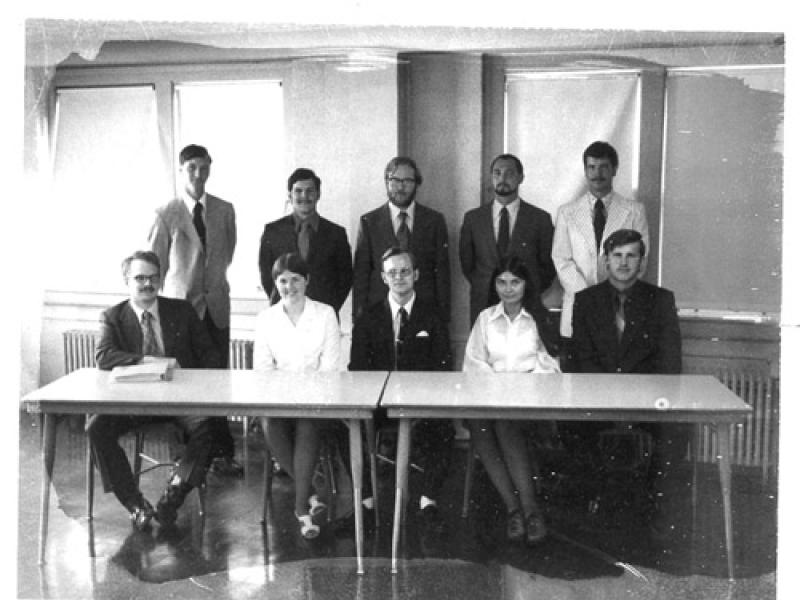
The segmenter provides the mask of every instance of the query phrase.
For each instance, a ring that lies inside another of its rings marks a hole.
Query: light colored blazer
[[[587,197],[588,193],[575,200],[560,206],[557,213],[552,252],[552,258],[561,284],[564,290],[560,328],[561,335],[567,337],[572,335],[572,311],[575,293],[605,280],[607,276],[602,253],[598,255],[593,225],[591,205]],[[615,231],[621,229],[634,229],[642,234],[647,253],[644,258],[639,276],[643,276],[650,248],[648,226],[644,206],[641,202],[629,200],[613,191],[613,196],[608,212],[607,219],[603,234],[602,241]]]
[[[162,287],[165,296],[189,300],[202,320],[207,309],[215,325],[220,328],[230,327],[230,290],[227,278],[227,270],[232,261],[236,243],[235,211],[232,204],[207,193],[206,200],[206,249],[204,250],[193,223],[191,215],[182,199],[176,198],[156,210],[156,216],[148,237],[148,245],[159,257],[163,276]]]

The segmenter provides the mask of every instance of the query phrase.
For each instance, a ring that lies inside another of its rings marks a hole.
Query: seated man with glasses
[[[448,330],[432,301],[416,294],[415,285],[419,277],[414,255],[401,247],[391,247],[382,256],[381,277],[389,292],[381,300],[368,308],[354,323],[349,371],[446,371],[451,369],[451,356]],[[439,495],[450,465],[450,452],[454,434],[451,421],[446,419],[433,419],[416,421],[413,432],[411,461],[423,471],[419,481],[411,481],[419,491],[418,516],[421,528],[421,542],[423,553],[427,555],[438,553],[444,528],[444,521],[438,511],[436,499]],[[376,429],[386,423],[385,412],[376,414]]]
[[[388,202],[360,217],[354,260],[353,285],[353,322],[372,305],[384,299],[386,292],[382,278],[382,255],[390,246],[397,246],[414,252],[419,276],[415,287],[418,296],[432,302],[442,320],[448,323],[450,318],[450,272],[447,228],[443,214],[417,202],[415,198],[422,181],[422,176],[414,160],[407,157],[395,157],[385,166],[384,177]]]
[[[215,430],[215,421],[206,417],[175,417],[132,415],[107,415],[97,414],[90,419],[87,428],[93,459],[101,475],[105,492],[112,491],[129,513],[134,528],[140,531],[147,530],[154,516],[163,527],[173,525],[177,517],[177,510],[191,489],[202,483],[211,460]],[[128,299],[104,311],[101,316],[100,340],[96,349],[96,361],[100,369],[109,370],[117,366],[132,365],[168,357],[174,358],[180,368],[222,368],[223,362],[203,324],[188,301],[158,296],[161,274],[160,263],[156,254],[149,251],[137,251],[122,262],[122,271],[129,293]],[[129,463],[118,441],[120,436],[131,430],[147,424],[174,420],[186,433],[186,445],[182,458],[176,466],[155,510],[138,489]]]

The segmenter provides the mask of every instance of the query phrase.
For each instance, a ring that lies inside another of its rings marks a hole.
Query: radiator
[[[767,368],[754,368],[750,366],[727,366],[723,364],[710,369],[703,369],[698,365],[689,365],[685,372],[709,374],[713,375],[744,401],[753,408],[753,412],[744,420],[733,427],[731,432],[730,445],[732,452],[732,463],[737,466],[760,467],[764,484],[771,473],[777,470],[777,462],[779,409],[778,400],[778,381],[770,376]],[[713,427],[704,425],[698,428],[694,447],[696,458],[704,462],[715,462],[718,452],[717,432]]]

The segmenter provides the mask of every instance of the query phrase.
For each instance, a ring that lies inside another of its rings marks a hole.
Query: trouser
[[[229,368],[230,340],[230,327],[221,328],[217,327],[212,319],[207,309],[203,321],[205,325],[213,344],[223,359],[222,368]],[[235,453],[234,441],[229,429],[227,419],[223,417],[214,417],[213,433],[214,441],[214,456],[233,457]]]
[[[119,442],[119,437],[129,431],[149,424],[165,422],[174,422],[183,429],[187,437],[185,450],[175,470],[175,474],[183,481],[194,487],[201,485],[211,457],[212,441],[214,428],[210,418],[202,417],[137,416],[120,415],[95,415],[90,418],[86,428],[94,462],[100,473],[105,493],[112,491],[121,503],[126,506],[139,495],[131,466]]]

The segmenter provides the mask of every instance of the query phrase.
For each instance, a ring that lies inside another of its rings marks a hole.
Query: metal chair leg
[[[88,438],[87,439],[86,462],[86,479],[87,501],[87,517],[89,521],[93,521],[94,489],[94,463]]]
[[[461,517],[466,519],[469,509],[469,504],[474,473],[475,463],[475,451],[473,441],[470,439],[467,457],[463,500]]]
[[[262,517],[262,522],[265,526],[268,522],[268,515],[271,510],[271,490],[273,473],[272,464],[272,457],[268,441],[268,423],[266,419],[262,419],[262,426],[265,443],[264,472],[263,498]]]
[[[133,472],[137,489],[139,488],[140,482],[142,459],[141,455],[144,449],[144,444],[145,434],[139,429],[135,434],[134,454],[133,461]]]

